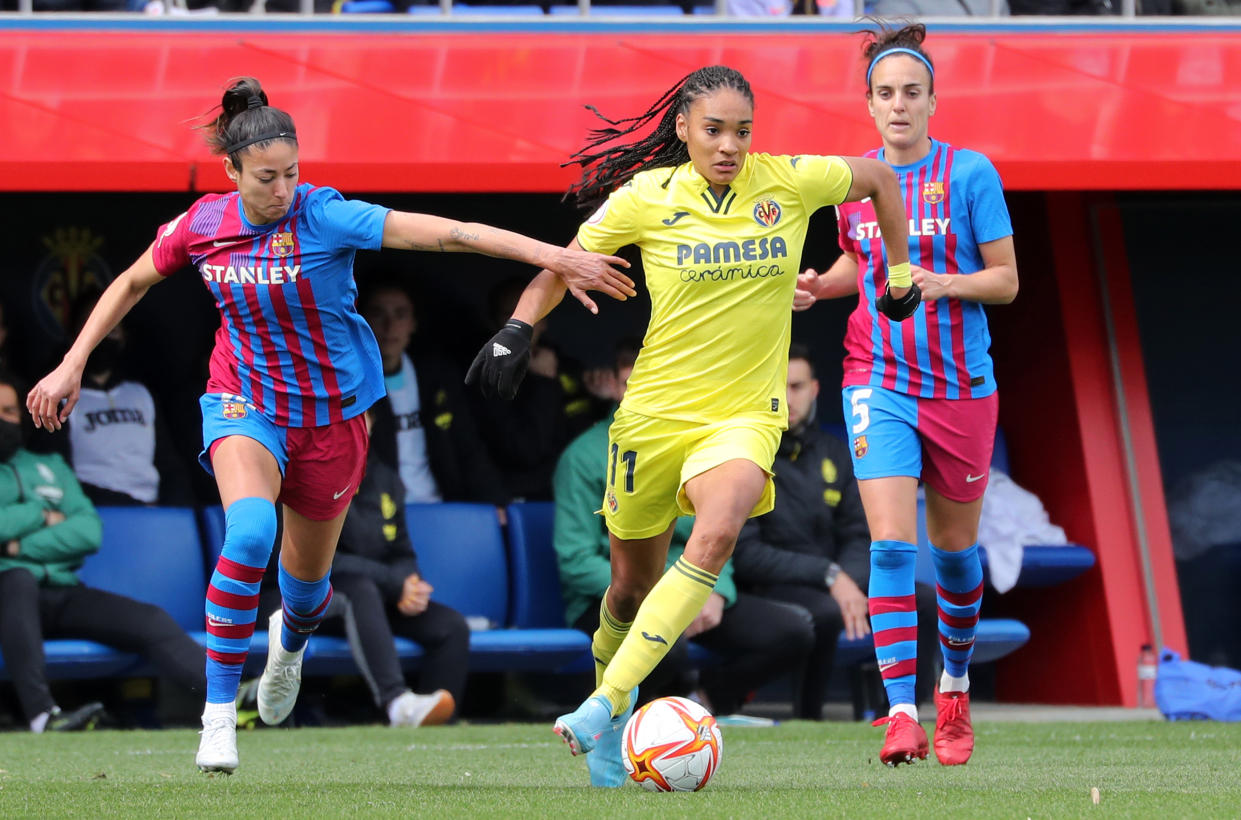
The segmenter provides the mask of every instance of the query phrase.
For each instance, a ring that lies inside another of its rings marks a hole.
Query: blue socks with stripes
[[[961,683],[961,688],[946,689],[941,679],[941,691],[965,691],[968,686],[967,672],[973,650],[983,589],[983,577],[977,543],[960,552],[950,552],[931,546],[931,555],[935,566],[939,637],[944,661],[945,676]]]
[[[914,589],[917,548],[914,544],[898,541],[876,541],[871,543],[870,554],[871,572],[868,593],[868,606],[871,618],[877,662],[890,705],[913,710],[911,716],[916,719],[915,690],[917,644],[917,615]]]
[[[236,500],[225,512],[225,538],[221,554],[208,586],[205,608],[206,622],[206,653],[207,703],[233,703],[254,630],[258,605],[260,584],[274,543],[276,531],[276,513],[273,503],[263,498],[250,497]]]
[[[296,653],[305,647],[309,637],[321,622],[332,596],[330,572],[316,581],[304,581],[291,576],[281,563],[279,570],[279,585],[283,600],[283,617],[281,635],[282,648],[289,653]]]

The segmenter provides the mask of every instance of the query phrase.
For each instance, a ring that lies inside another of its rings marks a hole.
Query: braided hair
[[[277,139],[297,144],[296,130],[291,116],[282,110],[269,106],[267,96],[258,80],[250,77],[233,80],[223,94],[219,115],[201,127],[206,133],[207,143],[213,154],[227,154],[236,169],[241,170],[241,153],[250,146],[262,151]]]
[[[698,69],[677,82],[641,115],[614,121],[605,117],[593,106],[586,106],[608,125],[591,131],[586,145],[574,154],[564,166],[576,164],[583,168],[582,179],[569,188],[564,199],[574,199],[579,207],[588,212],[595,210],[614,190],[644,169],[679,166],[690,160],[687,145],[676,135],[676,116],[687,113],[692,102],[723,88],[730,88],[739,92],[754,106],[754,97],[749,84],[739,72],[729,67],[717,65]],[[653,130],[644,138],[623,144],[607,145],[642,129],[653,121],[657,121]]]
[[[872,18],[877,30],[866,30],[862,32],[865,36],[862,53],[864,59],[868,65],[873,65],[883,53],[895,49],[906,49],[915,52],[925,60],[927,67],[932,69],[929,92],[934,94],[934,78],[933,63],[930,56],[922,47],[927,33],[925,25],[921,23],[910,23],[898,29],[893,29],[880,20]]]

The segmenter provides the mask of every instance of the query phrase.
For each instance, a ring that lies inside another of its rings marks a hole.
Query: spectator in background
[[[405,489],[406,502],[473,501],[493,503],[503,521],[503,508],[509,499],[497,470],[483,446],[462,387],[463,376],[447,359],[426,348],[408,352],[418,329],[413,300],[403,283],[393,278],[381,278],[366,285],[358,307],[378,340],[387,395],[373,406],[374,424],[371,436],[371,454],[398,472]]]
[[[432,599],[433,585],[422,577],[406,522],[404,499],[405,491],[398,473],[381,459],[370,454],[364,478],[350,506],[333,561],[332,576],[339,612],[330,609],[321,631],[345,635],[377,705],[385,711],[391,726],[437,725],[450,719],[463,694],[468,667],[469,629],[462,614]],[[406,685],[393,642],[394,634],[416,641],[424,650],[419,676],[422,690],[431,694],[415,694]]]
[[[18,396],[22,391],[13,377],[0,370],[0,500],[0,649],[31,731],[83,729],[101,714],[103,706],[95,702],[68,713],[61,711],[52,698],[45,673],[43,640],[57,637],[90,640],[150,658],[163,677],[198,693],[205,692],[205,652],[162,608],[82,585],[76,574],[86,557],[101,548],[100,519],[67,464],[56,454],[37,455],[23,448],[24,434]]]
[[[7,336],[7,326],[5,322],[5,310],[4,303],[0,300],[0,367],[7,367],[7,350],[6,346]]]
[[[817,428],[816,405],[819,388],[808,348],[795,343],[790,347],[787,388],[789,428],[782,436],[775,462],[776,505],[769,514],[749,520],[742,529],[733,559],[738,586],[745,591],[804,607],[814,620],[815,642],[803,675],[795,688],[794,717],[820,721],[824,697],[833,666],[837,642],[842,631],[851,639],[870,634],[866,588],[869,577],[870,536],[846,444]],[[936,603],[934,589],[917,583],[916,594],[919,624],[918,702],[926,701],[933,683]]]
[[[561,360],[557,350],[543,342],[547,323],[544,319],[533,325],[529,368],[521,391],[510,401],[472,391],[469,395],[479,431],[493,462],[498,468],[510,497],[525,500],[550,500],[552,496],[552,474],[561,453],[570,440],[605,415],[610,415],[614,386],[580,374],[580,368]],[[493,325],[502,325],[515,308],[528,279],[507,279],[493,288],[488,297],[489,318]],[[591,387],[602,392],[601,396],[592,394]]]
[[[737,591],[731,561],[725,564],[705,605],[643,685],[642,700],[673,693],[664,689],[686,679],[689,661],[685,641],[692,640],[719,653],[724,661],[703,671],[699,697],[710,710],[725,716],[740,708],[750,692],[800,666],[813,641],[811,621],[803,609]],[[606,489],[608,430],[612,418],[604,418],[569,444],[555,470],[555,506],[554,541],[566,611],[566,622],[590,635],[596,631],[605,611],[601,604],[611,579],[609,538],[602,516],[597,515]],[[693,517],[683,516],[677,519],[665,565],[670,568],[681,557],[693,526]],[[617,403],[622,397],[633,363],[622,358],[616,369]]]
[[[103,338],[87,358],[78,407],[67,425],[67,456],[87,497],[96,505],[191,505],[193,501],[188,471],[178,457],[166,427],[163,414],[150,390],[144,384],[126,377],[124,363],[127,335],[123,322]],[[91,290],[78,297],[72,313],[72,336],[76,337],[102,294]]]

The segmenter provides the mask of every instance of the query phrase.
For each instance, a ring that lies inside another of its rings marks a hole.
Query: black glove
[[[875,300],[876,309],[893,321],[901,321],[910,317],[915,311],[921,300],[921,291],[916,284],[911,283],[908,293],[899,299],[895,299],[891,297],[889,288],[885,286],[885,292]]]
[[[510,319],[483,347],[474,358],[465,379],[467,385],[477,384],[483,395],[489,398],[494,394],[509,400],[514,398],[528,368],[532,335],[532,326],[516,319]]]

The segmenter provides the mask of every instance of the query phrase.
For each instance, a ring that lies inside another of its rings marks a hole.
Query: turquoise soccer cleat
[[[607,699],[601,696],[594,696],[589,698],[573,712],[562,716],[556,720],[553,731],[568,744],[573,755],[587,754],[594,750],[600,737],[606,732],[611,732],[611,705]]]
[[[629,776],[622,759],[622,741],[625,728],[633,712],[638,696],[638,689],[636,686],[630,693],[629,706],[620,714],[610,720],[610,729],[598,737],[594,750],[587,754],[587,762],[592,786],[608,788],[617,788],[623,785]]]

